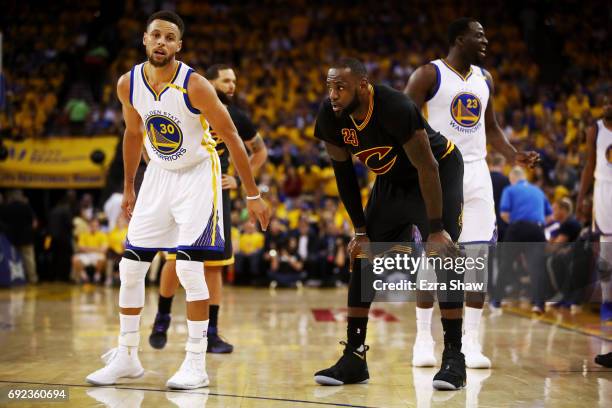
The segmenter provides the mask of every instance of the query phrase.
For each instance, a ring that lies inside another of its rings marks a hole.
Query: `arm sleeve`
[[[510,192],[508,188],[504,188],[502,192],[500,203],[500,207],[499,208],[500,212],[510,212],[511,208],[511,196]]]
[[[314,134],[315,138],[341,147],[345,146],[339,138],[339,133],[336,126],[336,119],[328,99],[321,104],[321,105],[316,118]]]
[[[340,197],[353,224],[354,228],[362,227],[366,225],[365,217],[361,200],[361,194],[354,168],[351,160],[341,161],[336,161],[332,159],[332,164]]]
[[[382,110],[383,114],[382,121],[385,127],[399,145],[404,145],[412,136],[418,130],[424,130],[426,127],[426,123],[415,103],[409,98],[401,93],[389,99],[386,107]]]

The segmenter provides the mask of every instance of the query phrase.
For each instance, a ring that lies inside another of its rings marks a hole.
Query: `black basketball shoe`
[[[433,387],[438,390],[458,390],[466,386],[466,368],[464,355],[457,349],[447,346],[446,346],[443,352],[441,368],[433,379]]]
[[[209,330],[207,334],[208,343],[207,344],[207,353],[217,353],[221,354],[232,353],[233,349],[233,345],[228,343],[224,339],[220,337],[216,331]]]
[[[366,359],[366,353],[369,348],[367,345],[363,345],[358,349],[341,340],[340,344],[346,345],[342,356],[335,365],[327,369],[319,371],[315,374],[315,381],[321,385],[333,385],[335,386],[349,384],[364,384],[368,382],[369,376]]]
[[[169,327],[171,320],[171,314],[163,314],[157,313],[156,316],[153,327],[152,332],[149,337],[149,342],[152,347],[156,349],[162,349],[165,347],[167,340],[167,331]]]
[[[610,353],[597,355],[594,360],[597,364],[607,368],[612,368],[612,352],[608,352]]]

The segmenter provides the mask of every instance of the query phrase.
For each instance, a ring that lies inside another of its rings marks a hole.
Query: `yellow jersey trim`
[[[204,265],[207,266],[226,266],[234,264],[235,262],[234,256],[232,254],[231,258],[223,260],[216,260],[204,261]]]
[[[468,79],[472,74],[472,68],[470,65],[470,69],[468,73],[464,76],[455,69],[443,59],[441,59],[441,60],[447,68],[448,68],[457,75],[464,81],[467,81]]]
[[[361,124],[359,125],[356,123],[352,115],[350,115],[351,120],[358,131],[360,131],[364,129],[368,124],[372,115],[374,106],[374,99],[373,101],[374,94],[374,90],[372,86],[373,85],[368,85],[370,94],[369,102],[368,111],[365,118]]]
[[[180,68],[182,64],[181,62],[177,62],[174,73],[171,80],[165,85],[159,93],[157,93],[148,80],[145,70],[145,66],[148,62],[142,65],[142,75],[144,82],[146,86],[153,94],[156,101],[160,100],[161,96],[173,83],[176,79],[178,75]]]

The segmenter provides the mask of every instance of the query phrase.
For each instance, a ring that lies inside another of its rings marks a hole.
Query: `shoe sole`
[[[471,365],[466,363],[466,368],[475,369],[489,369],[491,368],[491,364],[475,364]]]
[[[116,381],[108,383],[103,382],[99,382],[91,379],[88,377],[86,378],[86,382],[93,385],[100,386],[111,385],[116,384],[118,380],[123,379],[137,379],[143,377],[145,372],[143,368],[142,372],[136,375],[132,376],[127,376],[119,377]]]
[[[166,384],[167,387],[171,389],[182,390],[188,390],[206,387],[209,385],[209,379],[206,380],[196,385],[189,385],[179,384],[168,382]]]
[[[437,366],[437,363],[434,359],[433,363],[429,362],[425,362],[425,363],[418,364],[413,361],[412,364],[413,367],[433,367]]]
[[[461,386],[457,387],[454,385],[446,381],[440,380],[433,380],[433,385],[434,389],[439,390],[444,390],[451,391],[458,390],[464,387],[465,386]]]
[[[331,377],[320,375],[316,375],[314,378],[316,383],[317,383],[321,385],[336,386],[345,385],[345,383]],[[349,383],[352,384],[367,384],[369,380],[370,379],[365,379],[365,380],[355,383]]]

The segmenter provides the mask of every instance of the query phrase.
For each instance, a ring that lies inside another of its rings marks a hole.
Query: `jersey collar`
[[[370,95],[369,96],[369,102],[368,111],[365,118],[362,122],[362,123],[358,125],[354,119],[352,115],[349,115],[351,120],[358,131],[362,130],[366,127],[370,120],[372,113],[373,113],[374,103],[373,96],[374,98],[374,90],[372,85],[370,84],[368,87]]]
[[[143,80],[146,86],[153,95],[156,101],[160,100],[162,95],[168,88],[172,86],[177,77],[181,67],[182,63],[178,60],[177,62],[176,68],[171,80],[165,85],[159,93],[155,92],[154,88],[150,84],[146,76],[144,67],[149,62],[145,62],[142,66],[141,71]]]
[[[464,81],[467,81],[470,76],[472,75],[472,68],[470,65],[470,69],[468,73],[464,76],[456,70],[448,63],[443,59],[441,59],[441,60],[447,68],[448,68],[457,75]]]

